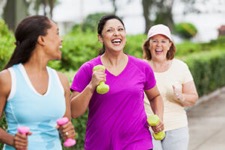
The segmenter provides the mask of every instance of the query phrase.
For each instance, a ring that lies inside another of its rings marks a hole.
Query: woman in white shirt
[[[144,55],[144,59],[148,61],[154,72],[159,90],[164,102],[164,114],[163,118],[164,122],[164,130],[167,136],[162,140],[154,140],[154,150],[188,150],[189,135],[187,115],[186,114],[185,107],[193,106],[198,98],[198,95],[193,78],[189,69],[186,63],[180,60],[174,58],[176,50],[175,46],[172,40],[170,29],[166,26],[162,24],[159,24],[151,27],[148,33],[148,37],[143,46]],[[150,109],[149,104],[147,100],[145,100],[145,107],[147,115],[151,115],[152,113]]]

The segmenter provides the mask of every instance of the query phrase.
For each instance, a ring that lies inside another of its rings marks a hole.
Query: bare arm
[[[92,96],[97,86],[101,81],[105,81],[106,79],[106,75],[104,71],[102,70],[97,70],[99,71],[94,71],[92,75],[92,78],[90,82],[85,88],[82,92],[73,91],[71,98],[71,109],[72,117],[75,118],[79,117],[80,116],[85,113],[87,109]]]
[[[149,90],[146,90],[145,93],[150,103],[151,108],[154,114],[158,115],[161,121],[163,121],[163,119],[164,107],[162,98],[158,90],[157,86],[154,87]]]
[[[7,99],[9,95],[11,88],[11,78],[10,74],[8,70],[2,70],[4,71],[0,72],[0,114],[1,118],[4,110],[5,104],[6,106]],[[9,134],[4,130],[1,127],[0,129],[0,140],[1,142],[9,145],[14,146],[14,136],[13,136]]]
[[[67,117],[70,121],[71,119],[71,115],[70,98],[70,93],[69,82],[66,76],[63,74],[59,72],[58,73],[59,77],[64,89],[65,95],[66,111],[64,115],[64,117]],[[59,127],[59,128],[61,135],[64,139],[64,140],[68,138],[74,138],[76,133],[75,132],[74,126],[73,125],[71,121],[68,122],[68,123],[64,125]]]
[[[159,92],[157,86],[156,86],[149,90],[146,90],[145,93],[150,103],[151,108],[154,114],[158,116],[160,119],[160,121],[158,125],[154,126],[151,127],[154,132],[157,133],[163,130],[164,130],[163,118],[164,108],[163,101]]]
[[[74,91],[73,92],[71,98],[71,105],[72,117],[75,118],[76,118],[82,115],[86,112],[87,109],[91,98],[94,92],[95,88],[94,88],[90,85],[88,85],[81,93]]]
[[[70,119],[71,119],[71,115],[70,102],[70,93],[69,82],[66,76],[63,74],[59,72],[58,73],[59,77],[64,89],[65,94],[65,98],[66,102],[65,100],[66,104],[66,111],[64,116]]]
[[[190,107],[194,105],[199,97],[198,96],[198,95],[195,85],[194,81],[189,81],[191,82],[188,82],[182,85],[182,93],[178,91],[173,87],[174,91],[175,99],[179,104],[185,107]]]

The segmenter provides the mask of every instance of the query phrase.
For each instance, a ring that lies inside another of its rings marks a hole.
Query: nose
[[[157,41],[157,46],[160,45],[158,46],[162,45],[162,42],[161,41]]]
[[[116,29],[114,32],[114,35],[118,35],[119,33]]]

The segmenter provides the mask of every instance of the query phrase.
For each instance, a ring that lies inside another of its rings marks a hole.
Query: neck
[[[45,55],[37,50],[31,55],[30,59],[23,65],[27,68],[36,69],[40,71],[43,70],[45,70],[49,60],[47,60]]]
[[[127,63],[128,59],[127,55],[123,53],[119,55],[110,55],[106,53],[105,53],[101,56],[101,60],[104,66],[109,67],[115,67],[123,65]]]
[[[150,61],[149,62],[151,67],[153,68],[154,72],[162,72],[166,71],[170,68],[172,60],[171,62],[171,60],[157,61],[152,60]]]

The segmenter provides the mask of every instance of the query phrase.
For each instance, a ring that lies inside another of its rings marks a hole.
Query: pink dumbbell
[[[17,129],[19,133],[23,134],[24,135],[25,135],[31,130],[27,127],[23,126],[19,127],[17,128],[19,129]]]
[[[70,147],[76,144],[76,140],[75,140],[71,138],[67,138],[69,139],[65,139],[67,140],[63,143],[65,147]],[[65,117],[58,119],[57,122],[58,125],[61,126],[67,123],[69,120],[67,117]]]

